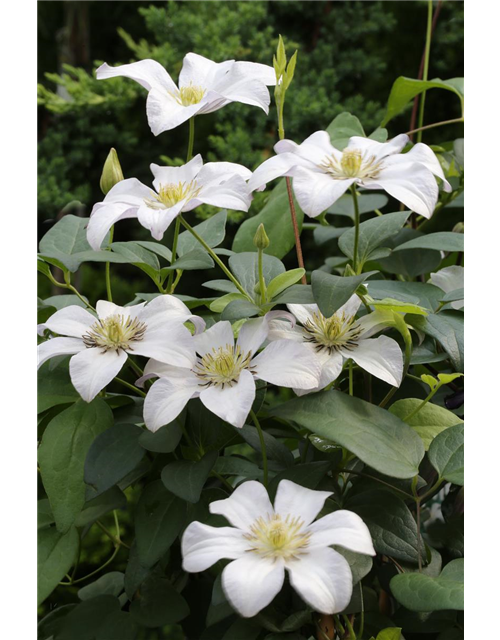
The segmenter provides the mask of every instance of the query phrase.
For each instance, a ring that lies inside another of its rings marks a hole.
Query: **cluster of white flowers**
[[[346,360],[351,359],[360,367],[396,387],[402,382],[403,358],[397,342],[385,336],[370,337],[382,328],[376,312],[356,319],[360,301],[355,295],[329,319],[323,316],[316,305],[289,304],[289,312],[272,312],[244,323],[236,339],[230,322],[220,321],[205,330],[205,323],[173,295],[160,295],[147,304],[122,307],[106,301],[97,302],[96,315],[75,305],[59,310],[39,328],[41,335],[48,330],[52,336],[39,346],[39,364],[56,356],[71,355],[70,372],[73,385],[88,403],[117,376],[130,354],[150,358],[138,386],[151,377],[158,378],[147,392],[144,407],[144,423],[152,432],[174,421],[190,399],[197,397],[209,410],[237,428],[244,426],[256,395],[255,379],[294,389],[298,396],[323,389],[338,378]],[[431,217],[438,198],[437,175],[446,191],[449,187],[436,157],[427,145],[417,144],[407,153],[401,153],[409,140],[405,134],[385,143],[354,136],[342,152],[334,148],[326,131],[318,131],[299,144],[284,139],[274,147],[277,154],[252,172],[243,166],[227,162],[204,163],[199,154],[182,167],[161,167],[152,163],[153,189],[132,178],[119,181],[93,209],[87,232],[90,245],[98,250],[111,227],[120,220],[135,217],[159,241],[174,218],[204,203],[247,212],[253,192],[279,176],[291,176],[296,197],[304,212],[313,218],[328,209],[353,183],[364,189],[382,189],[422,216]],[[194,521],[185,531],[182,542],[185,571],[201,572],[223,558],[233,560],[223,571],[222,582],[227,598],[243,616],[254,616],[281,590],[286,568],[292,585],[312,608],[328,614],[343,610],[352,594],[352,577],[347,561],[330,546],[339,545],[360,553],[374,554],[369,531],[359,517],[348,511],[336,511],[313,523],[329,493],[309,490],[284,479],[279,485],[274,508],[263,485],[255,481],[242,483],[228,499],[210,503],[210,512],[223,515],[234,526],[214,528]],[[267,85],[276,83],[274,70],[266,65],[231,61],[216,63],[192,53],[186,55],[177,86],[162,66],[151,59],[112,68],[105,64],[97,70],[97,78],[127,76],[148,89],[147,114],[154,135],[169,130],[197,115],[217,110],[233,101],[261,107],[267,113],[270,101]]]

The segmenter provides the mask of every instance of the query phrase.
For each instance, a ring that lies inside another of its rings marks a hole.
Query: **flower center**
[[[196,196],[200,189],[196,187],[198,186],[194,180],[188,183],[183,182],[161,185],[158,193],[152,192],[152,198],[144,200],[145,204],[150,208],[158,210],[159,209],[170,208],[182,200],[190,196],[192,198]]]
[[[245,534],[245,538],[250,542],[251,546],[250,551],[257,553],[264,557],[276,558],[281,557],[286,560],[295,558],[304,553],[309,543],[310,533],[304,530],[304,522],[299,518],[288,515],[283,520],[280,514],[275,514],[266,518],[261,517],[256,520],[251,527],[249,533]]]
[[[185,87],[180,88],[178,97],[177,101],[184,106],[188,106],[199,103],[205,95],[206,90],[201,87],[190,83],[190,85]]]
[[[242,353],[239,346],[227,345],[224,348],[212,349],[212,352],[205,354],[197,364],[195,370],[196,375],[202,380],[204,386],[220,385],[223,389],[225,385],[231,386],[236,383],[242,370],[248,368],[251,358],[251,353]]]
[[[139,341],[143,339],[146,329],[146,324],[140,321],[136,318],[127,317],[120,314],[115,314],[104,319],[96,321],[82,337],[84,343],[87,348],[97,347],[102,349],[106,352],[112,349],[118,352],[120,349],[132,351],[131,343]]]
[[[361,179],[368,178],[375,179],[378,175],[382,166],[382,161],[376,161],[375,156],[371,156],[365,157],[360,149],[347,149],[342,152],[340,162],[333,156],[326,157],[319,166],[335,179],[345,179],[356,178]]]
[[[304,341],[310,342],[315,344],[315,349],[319,352],[324,350],[329,352],[330,355],[341,347],[350,350],[354,349],[358,344],[357,340],[361,332],[361,330],[357,324],[354,316],[346,316],[345,313],[326,318],[318,311],[312,315],[312,319],[307,320],[302,326],[308,334]]]

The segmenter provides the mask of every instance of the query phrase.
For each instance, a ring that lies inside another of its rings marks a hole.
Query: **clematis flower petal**
[[[154,209],[150,207],[145,203],[140,206],[137,212],[137,216],[141,225],[148,229],[153,237],[158,241],[162,240],[164,233],[172,222],[181,212],[188,200],[185,198],[169,208],[161,209]]]
[[[346,510],[338,510],[323,517],[308,526],[308,531],[312,534],[307,548],[312,549],[334,545],[338,545],[355,552],[370,555],[375,555],[376,553],[373,547],[372,538],[367,526],[359,516],[353,512]]]
[[[351,179],[335,180],[327,174],[314,171],[304,167],[296,167],[294,171],[293,184],[294,193],[301,208],[309,217],[316,217],[329,208],[334,202],[340,198],[355,181],[354,177]]]
[[[299,396],[318,391],[325,388],[329,384],[338,378],[342,370],[344,360],[342,356],[338,351],[334,351],[331,355],[324,351],[315,354],[318,360],[321,364],[321,373],[318,385],[312,389],[300,389],[294,388],[294,392]],[[314,347],[311,344],[310,349],[314,351]]]
[[[446,293],[464,288],[464,268],[459,265],[453,265],[442,269],[430,275],[429,282],[442,290]],[[464,307],[464,300],[458,300],[451,303],[451,306],[455,309],[460,309]]]
[[[437,157],[430,147],[422,143],[417,143],[409,152],[401,157],[424,165],[436,176],[440,178],[443,182],[443,190],[447,192],[452,192],[452,187],[446,179],[441,166]]]
[[[218,63],[196,53],[191,52],[186,54],[183,60],[183,65],[179,77],[179,87],[196,86],[206,88],[212,88],[218,79],[224,77],[234,64],[234,60],[230,60]]]
[[[150,164],[150,169],[154,177],[153,185],[158,193],[162,185],[184,183],[188,184],[196,179],[203,166],[202,156],[198,154],[185,164],[179,167],[161,166],[154,163]]]
[[[388,141],[383,143],[365,137],[355,136],[351,137],[346,148],[349,149],[357,149],[371,156],[373,155],[377,161],[388,156],[399,154],[409,142],[409,138],[407,134],[400,134]]]
[[[198,103],[191,105],[185,106],[181,104],[171,95],[160,89],[154,89],[149,92],[146,103],[146,111],[149,125],[153,134],[157,136],[163,132],[171,130],[183,123],[188,121],[192,117],[200,113],[206,103],[205,99]]]
[[[121,76],[129,78],[136,81],[149,91],[153,89],[157,89],[169,92],[173,92],[177,91],[177,87],[164,67],[159,63],[150,59],[145,59],[138,62],[112,67],[105,63],[96,70],[96,76],[98,80]]]
[[[311,321],[313,318],[313,314],[317,314],[319,310],[318,306],[315,304],[288,304],[287,307],[290,312],[296,317],[299,322],[303,325],[308,321]]]
[[[305,332],[301,327],[296,325],[294,327],[290,322],[277,319],[269,321],[269,326],[268,339],[272,341],[284,339],[293,340],[297,342],[302,343],[305,337]]]
[[[227,599],[235,610],[243,617],[253,617],[271,602],[281,589],[284,581],[284,562],[282,558],[275,559],[265,559],[250,553],[230,563],[222,572],[222,586]]]
[[[140,314],[146,303],[145,302],[125,307],[119,306],[112,302],[105,300],[99,300],[96,304],[96,309],[98,316],[101,320],[105,319],[110,316],[116,315],[120,315],[126,318],[130,317],[135,318]]]
[[[221,321],[216,323],[202,333],[195,336],[194,338],[194,342],[196,350],[200,356],[204,356],[205,354],[221,348],[225,348],[229,345],[234,345],[234,336],[232,327],[230,321]]]
[[[249,353],[253,356],[267,338],[269,331],[269,322],[265,316],[260,318],[251,319],[244,323],[239,332],[237,343],[243,353]]]
[[[71,305],[55,312],[43,325],[43,329],[48,329],[54,333],[81,339],[83,335],[87,332],[90,326],[96,322],[96,317],[81,307],[76,305]]]
[[[355,294],[353,294],[346,303],[339,308],[334,314],[341,317],[343,313],[347,317],[351,317],[356,314],[361,304],[361,299]]]
[[[81,339],[76,338],[56,337],[45,341],[39,344],[37,349],[38,359],[38,368],[48,360],[54,357],[64,355],[72,355],[86,349],[86,348]]]
[[[293,169],[297,166],[311,166],[307,160],[302,159],[294,153],[281,153],[263,162],[255,171],[249,181],[248,185],[251,191],[259,190],[269,182],[279,177],[293,175]]]
[[[219,79],[211,88],[216,92],[228,100],[254,106],[261,107],[267,115],[269,113],[270,95],[266,85],[259,79],[249,77],[244,68],[235,64],[229,69],[228,73]]]
[[[246,481],[238,486],[228,498],[211,502],[209,506],[210,513],[222,515],[235,527],[244,531],[248,532],[256,520],[260,517],[266,519],[274,514],[274,510],[269,498],[267,491],[263,485],[256,481]]]
[[[166,321],[164,314],[159,311],[156,318],[151,318],[147,325],[143,338],[139,341],[133,343],[129,350],[130,353],[151,358],[155,358],[166,363],[180,367],[190,367],[194,365],[196,361],[196,356],[192,340],[192,336],[189,330],[181,324],[170,321]],[[141,321],[143,317],[141,314]]]
[[[238,175],[245,180],[247,180],[252,176],[252,172],[247,168],[240,164],[229,162],[209,162],[204,164],[196,178],[197,184],[200,185],[208,185],[212,183],[221,184],[234,175]]]
[[[304,345],[288,340],[279,340],[270,343],[263,351],[252,360],[250,367],[257,377],[275,385],[294,388],[313,389],[318,385],[321,372],[321,367],[311,350]]]
[[[371,338],[360,340],[357,347],[352,350],[341,348],[340,351],[345,358],[351,358],[363,369],[375,376],[394,386],[399,386],[402,380],[403,366],[403,356],[400,347],[396,341],[386,336],[380,336],[377,338]]]
[[[238,175],[233,175],[221,184],[210,184],[202,187],[200,191],[195,197],[191,199],[187,206],[183,209],[188,211],[203,203],[218,207],[241,211],[248,211],[252,200],[249,188],[244,179]]]
[[[277,153],[291,152],[296,154],[300,158],[308,164],[302,163],[302,165],[311,168],[315,167],[317,169],[320,164],[329,156],[333,156],[339,162],[343,154],[331,144],[330,136],[327,131],[317,131],[307,138],[299,145],[290,140],[284,140],[277,142],[274,148]]]
[[[273,67],[264,64],[245,61],[237,61],[234,66],[248,77],[260,81],[268,86],[276,86],[276,75]]]
[[[147,318],[152,311],[161,311],[169,321],[175,320],[184,322],[189,321],[195,326],[197,332],[203,331],[206,325],[205,321],[200,317],[191,313],[188,307],[178,298],[172,295],[159,295],[146,305],[144,312],[144,317],[141,313],[141,319],[147,322]]]
[[[185,373],[184,368],[181,368],[167,364],[151,358],[148,361],[144,369],[144,373],[140,378],[135,381],[135,386],[142,388],[144,386],[144,382],[155,377],[163,377],[172,378],[179,377],[179,370],[181,374],[180,378],[185,379]]]
[[[325,614],[331,614],[340,612],[348,605],[352,594],[352,574],[348,562],[339,553],[328,547],[312,549],[297,560],[288,561],[286,567],[289,573],[291,584],[305,602],[315,610]]]
[[[188,369],[184,369],[180,368],[176,368],[175,376],[163,377],[156,381],[149,390],[144,402],[144,419],[146,426],[150,431],[155,432],[161,427],[173,421],[181,412],[189,400],[197,395],[199,389],[198,380],[194,374]]]
[[[238,381],[231,386],[225,385],[224,387],[217,385],[211,386],[202,390],[200,394],[200,400],[207,408],[222,419],[238,428],[243,427],[252,406],[255,396],[256,390],[253,375],[245,369],[240,372]]]
[[[248,542],[243,536],[243,532],[232,527],[212,527],[196,521],[191,523],[184,532],[181,542],[181,547],[183,559],[183,569],[188,572],[200,572],[205,570],[222,559],[235,559],[241,557],[248,549]]]
[[[87,402],[91,402],[95,397],[120,371],[127,359],[127,352],[121,351],[109,350],[105,352],[98,348],[88,348],[81,351],[71,358],[69,367],[72,383],[83,399]]]
[[[289,480],[281,480],[278,487],[274,504],[275,511],[285,518],[288,514],[292,517],[299,517],[303,522],[304,526],[309,525],[316,517],[323,507],[325,500],[333,493],[324,491],[311,490],[301,486]]]

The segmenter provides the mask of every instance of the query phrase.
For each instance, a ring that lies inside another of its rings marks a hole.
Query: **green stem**
[[[428,8],[427,27],[423,74],[422,79],[425,83],[428,79],[428,74],[432,33],[433,0],[428,0]],[[417,134],[417,142],[421,142],[422,138],[424,111],[426,92],[423,91],[420,98]]]
[[[110,262],[106,262],[105,269],[106,286],[108,302],[112,302],[111,278],[110,277]],[[111,250],[110,246],[113,240],[114,230],[114,226],[111,226],[109,234],[109,240],[107,250],[109,251]]]
[[[264,278],[263,273],[263,250],[259,248],[258,253],[258,271],[259,279],[260,295],[261,305],[264,305],[266,301],[266,287]]]
[[[181,221],[180,220],[180,215],[176,217],[174,233],[172,248],[171,259],[171,264],[175,263],[177,256],[177,251],[178,239],[180,228]],[[174,276],[174,269],[169,273],[167,285],[166,289],[168,293],[172,293]]]
[[[359,234],[360,217],[356,186],[354,184],[350,186],[353,199],[354,209],[354,219],[355,229],[354,238],[353,261],[353,269],[356,274],[358,273],[358,256]]]
[[[360,640],[362,640],[364,629],[364,597],[362,585],[362,581],[361,580],[359,581],[360,593],[361,608],[360,617],[360,625],[358,633],[359,637]]]
[[[136,387],[132,384],[118,377],[115,377],[114,380],[119,383],[138,394],[139,395],[145,398],[147,394],[143,392],[143,391]]]
[[[351,358],[349,361],[349,395],[351,396],[355,395],[353,393],[353,362]]]
[[[415,410],[414,410],[403,419],[404,422],[406,422],[417,414],[429,401],[435,394],[441,386],[442,385],[438,383],[434,389],[433,389],[422,403],[417,406]]]
[[[306,462],[307,456],[308,451],[310,446],[310,441],[308,437],[306,437],[306,442],[303,449],[301,457],[301,462],[304,463]]]
[[[200,243],[222,270],[225,274],[237,288],[250,302],[254,303],[253,299],[252,299],[239,282],[224,264],[221,260],[203,239],[185,220],[180,214],[178,218],[181,223],[197,240]]]
[[[450,124],[460,123],[464,123],[464,117],[457,118],[451,119],[430,124],[423,126],[419,126],[418,128],[411,130],[405,133],[408,135],[429,129]]]
[[[129,357],[127,360],[127,363],[140,378],[144,375],[144,371]]]
[[[408,374],[412,354],[413,346],[410,333],[406,335],[402,335],[405,341],[405,356],[404,365],[401,384],[402,382]],[[379,405],[382,409],[397,391],[400,387],[393,386],[382,400]]]
[[[361,472],[359,472],[348,469],[341,468],[336,471],[339,473],[343,473],[351,475],[355,475],[366,478],[370,479],[386,486],[393,490],[402,494],[407,498],[413,498],[413,495],[374,476]]]
[[[186,162],[189,162],[191,159],[193,154],[194,140],[194,134],[195,130],[194,121],[194,117],[192,117],[189,121],[189,134],[188,149],[186,158]]]
[[[250,414],[257,429],[259,436],[263,461],[264,485],[267,489],[268,479],[268,469],[267,454],[265,442],[263,432],[255,412],[251,409]]]
[[[232,492],[234,489],[234,487],[221,475],[218,472],[212,471],[212,475],[218,479]]]
[[[71,582],[59,582],[59,585],[64,586],[70,586],[78,584],[90,578],[98,573],[112,562],[116,556],[120,549],[120,545],[117,544],[114,551],[112,555],[105,563],[95,570],[85,576]]]
[[[347,615],[342,614],[342,617],[349,632],[349,636],[350,640],[356,640],[356,635]]]

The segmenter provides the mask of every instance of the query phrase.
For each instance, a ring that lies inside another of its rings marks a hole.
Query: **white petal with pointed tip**
[[[310,166],[309,162],[302,159],[297,155],[293,153],[282,153],[263,162],[255,171],[249,181],[248,185],[251,191],[257,190],[264,186],[269,182],[281,176],[290,176],[294,167],[303,165]]]
[[[169,184],[188,183],[192,182],[196,178],[203,166],[202,156],[199,153],[184,165],[177,167],[161,166],[153,163],[149,166],[154,177],[153,186],[159,192],[161,186]]]
[[[116,315],[120,315],[126,318],[136,318],[140,313],[146,304],[145,302],[126,307],[119,306],[112,302],[104,300],[99,300],[96,304],[96,310],[98,315],[101,320],[105,319],[110,316]]]
[[[432,173],[443,181],[443,190],[447,192],[452,192],[452,187],[446,179],[444,175],[443,170],[436,155],[429,146],[422,143],[417,143],[404,157],[411,161],[420,163],[427,167]]]
[[[164,67],[159,63],[150,59],[145,59],[138,62],[112,67],[105,63],[96,70],[96,76],[98,80],[112,77],[123,76],[134,80],[149,91],[154,88],[166,91],[176,91],[177,87]]]
[[[109,350],[105,352],[98,348],[87,348],[71,358],[69,370],[72,383],[83,399],[87,402],[91,402],[99,392],[117,376],[127,359],[127,353],[121,350],[118,353],[114,350]]]
[[[200,394],[200,399],[207,409],[211,411],[222,419],[238,428],[243,427],[252,406],[255,396],[256,391],[254,379],[252,375],[248,370],[244,369],[240,373],[238,381],[230,386],[224,386],[214,385],[203,389]]]
[[[318,385],[321,372],[321,367],[311,350],[304,345],[288,340],[279,340],[270,343],[263,351],[252,360],[250,367],[257,377],[274,385],[294,388],[313,389]]]
[[[196,351],[202,356],[220,348],[224,349],[228,346],[232,347],[234,344],[234,336],[231,323],[227,321],[219,321],[213,325],[204,332],[195,336],[194,341]]]
[[[326,500],[333,492],[318,491],[305,488],[289,480],[281,480],[278,487],[274,504],[275,512],[284,518],[288,515],[292,517],[299,517],[303,522],[304,526],[309,525],[316,517],[323,507]]]
[[[312,549],[298,559],[287,562],[287,568],[289,572],[290,582],[301,598],[315,610],[325,614],[331,614],[340,612],[348,605],[352,594],[352,574],[348,562],[337,552],[330,548],[322,548]]]
[[[304,167],[298,167],[294,170],[293,187],[294,193],[301,208],[309,217],[316,217],[326,210],[343,195],[350,186],[355,182],[354,178],[339,180],[334,179],[327,174],[309,170]]]
[[[385,157],[400,153],[409,141],[409,138],[407,134],[398,134],[395,138],[383,143],[368,138],[357,136],[351,137],[346,148],[350,150],[357,149],[365,152],[365,159],[370,156],[374,156],[377,161]]]
[[[375,555],[371,536],[367,526],[359,516],[353,512],[346,510],[338,510],[321,518],[309,526],[308,531],[312,533],[308,547],[310,549],[334,545],[338,545],[355,552],[370,555]]]
[[[56,337],[45,341],[39,344],[37,348],[38,362],[38,367],[51,358],[62,355],[72,355],[87,348],[84,344],[81,339],[76,338]]]
[[[155,432],[161,427],[173,421],[181,412],[189,400],[197,395],[198,389],[198,380],[194,374],[188,369],[177,368],[176,377],[163,377],[156,381],[148,391],[144,404],[144,419],[146,426],[150,431]]]
[[[183,560],[183,569],[188,572],[200,572],[205,570],[222,559],[235,559],[244,555],[249,546],[241,531],[231,527],[213,527],[194,521],[187,527],[182,537],[181,545]]]
[[[149,92],[146,103],[146,111],[149,125],[152,132],[156,136],[165,131],[171,130],[190,119],[202,110],[206,100],[205,98],[199,103],[187,106],[182,105],[171,95],[163,90],[154,89]]]
[[[252,356],[262,345],[268,336],[269,328],[269,323],[266,317],[262,317],[248,320],[240,329],[237,341],[237,345],[241,347],[241,350],[244,354],[250,352]]]
[[[235,527],[244,531],[248,532],[256,520],[261,517],[266,519],[274,514],[274,510],[269,498],[267,491],[263,485],[256,481],[246,481],[238,486],[228,498],[211,502],[209,506],[210,513],[222,515]]]
[[[181,324],[171,321],[167,321],[163,314],[156,314],[162,316],[161,318],[153,319],[150,322],[146,321],[147,325],[146,330],[143,337],[140,341],[131,343],[129,353],[156,359],[174,366],[190,368],[196,363],[196,355],[194,349],[193,338],[189,330]]]
[[[342,347],[340,351],[345,358],[352,358],[361,368],[382,380],[394,386],[398,386],[401,384],[403,369],[403,356],[400,347],[396,341],[386,336],[380,336],[377,338],[371,338],[360,340],[357,347],[352,350],[347,350]]]
[[[80,338],[87,332],[90,326],[96,322],[96,317],[83,308],[76,305],[72,305],[56,311],[44,324],[44,327],[55,333],[65,336]]]
[[[227,599],[235,610],[243,617],[253,617],[270,603],[282,588],[284,580],[284,562],[281,557],[275,560],[262,558],[250,553],[232,562],[222,572],[222,586]]]

